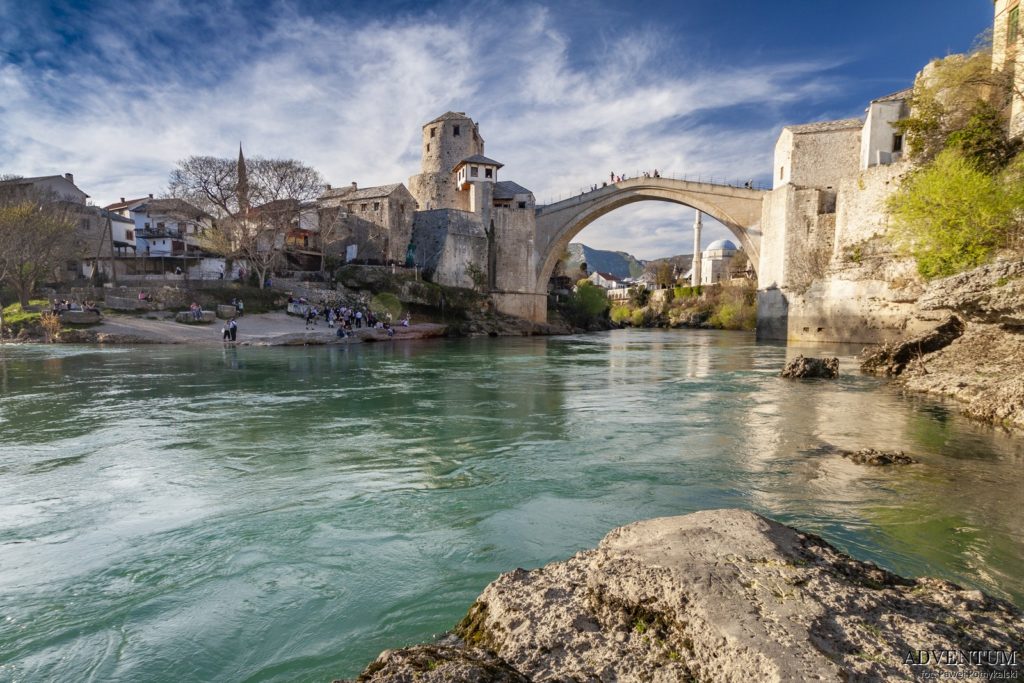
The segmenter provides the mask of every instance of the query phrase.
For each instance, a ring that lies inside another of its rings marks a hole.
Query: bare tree
[[[0,186],[0,273],[3,281],[16,290],[21,306],[27,306],[38,283],[52,276],[61,264],[74,255],[75,212],[70,204],[54,195],[26,185],[11,183]]]
[[[296,160],[253,158],[245,160],[240,157],[238,161],[205,156],[193,156],[180,162],[170,175],[169,194],[194,204],[216,218],[214,225],[201,240],[205,248],[215,253],[244,260],[259,277],[260,287],[264,286],[267,275],[280,261],[286,245],[287,233],[298,225],[299,209],[301,202],[319,197],[324,187],[323,179],[316,170]]]

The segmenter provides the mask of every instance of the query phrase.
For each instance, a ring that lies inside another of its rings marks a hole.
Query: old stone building
[[[416,200],[405,186],[399,183],[360,189],[355,182],[346,187],[327,190],[318,200],[319,209],[316,229],[327,248],[327,253],[347,261],[382,262],[404,262],[412,233],[413,219],[417,206]]]
[[[484,142],[475,123],[462,112],[450,111],[422,126],[421,173],[410,178],[409,188],[418,203],[418,209],[424,211],[453,208],[468,210],[468,207],[460,205],[465,198],[461,197],[453,171],[460,162],[471,157],[484,154]]]
[[[498,178],[502,163],[484,155],[484,142],[477,124],[463,113],[449,112],[423,126],[421,173],[410,178],[410,187],[419,204],[420,211],[415,215],[412,240],[416,263],[438,283],[486,290],[490,293],[498,310],[530,319],[543,319],[547,297],[534,293],[529,274],[536,256],[534,250],[536,201],[533,193],[515,182]]]
[[[909,168],[903,157],[903,138],[894,123],[908,114],[910,88],[873,100],[867,107],[865,119],[848,119],[785,127],[775,148],[775,188],[765,196],[762,206],[762,237],[758,271],[758,333],[761,338],[801,340],[878,342],[904,334],[910,324],[912,294],[905,289],[917,280],[909,260],[896,258],[890,243],[883,238],[889,228],[885,200],[898,186],[899,178]]]
[[[115,213],[89,203],[89,195],[78,187],[71,172],[62,175],[16,178],[0,182],[0,186],[8,190],[23,190],[56,200],[66,208],[75,227],[72,252],[59,273],[54,273],[59,279],[68,280],[91,276],[97,268],[109,272],[113,258],[134,255],[136,247],[133,225],[130,220]]]
[[[1005,73],[1012,81],[1014,85],[1011,103],[1007,114],[1011,135],[1016,136],[1024,134],[1024,59],[1020,59],[1022,37],[1020,0],[994,0],[994,20],[992,36],[992,65],[995,72]]]

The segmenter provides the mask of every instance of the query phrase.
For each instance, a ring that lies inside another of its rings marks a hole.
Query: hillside
[[[609,273],[621,278],[632,277],[638,277],[643,271],[644,263],[628,253],[594,249],[583,244],[577,243],[571,243],[568,248],[570,259],[567,265],[566,272],[574,272],[578,271],[580,264],[586,262],[589,272],[599,271]]]

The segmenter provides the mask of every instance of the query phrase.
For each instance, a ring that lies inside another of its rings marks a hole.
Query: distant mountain
[[[570,273],[578,272],[580,264],[586,262],[589,272],[599,271],[609,273],[621,278],[631,277],[636,278],[646,271],[654,271],[659,263],[669,261],[675,266],[679,273],[684,273],[690,269],[692,260],[692,254],[679,255],[648,261],[641,260],[625,252],[608,251],[595,249],[580,243],[571,243],[568,248],[570,256],[565,272]]]
[[[565,272],[570,273],[578,272],[581,263],[586,263],[589,272],[599,271],[609,273],[621,278],[632,277],[637,277],[644,271],[644,263],[628,253],[600,250],[592,248],[580,243],[571,243],[568,248],[570,256]]]

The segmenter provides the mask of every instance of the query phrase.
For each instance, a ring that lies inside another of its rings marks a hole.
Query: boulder
[[[1024,327],[1024,260],[1005,260],[985,265],[960,274],[930,282],[917,304],[924,311],[949,309],[971,322],[1006,325],[1013,327]]]
[[[226,320],[237,316],[237,307],[233,305],[218,304],[216,308],[216,317],[222,319]]]
[[[100,322],[100,313],[97,311],[79,311],[69,310],[60,312],[61,322],[65,324],[80,325],[96,324]]]
[[[208,324],[213,323],[216,319],[215,315],[213,311],[202,311],[201,319],[197,320],[194,318],[191,311],[183,311],[177,313],[175,316],[175,321],[179,323],[188,324]]]
[[[524,678],[536,681],[628,681],[662,683],[691,680],[738,681],[840,681],[913,680],[927,673],[969,671],[991,678],[1006,678],[1019,667],[1019,644],[1024,642],[1024,614],[1011,604],[936,578],[907,579],[843,554],[821,539],[744,510],[715,510],[634,523],[610,532],[596,548],[532,571],[520,569],[502,575],[486,588],[454,631],[468,657],[484,649]],[[992,651],[1006,656],[1018,649],[1016,666],[994,657],[967,669],[915,664],[920,651]],[[416,647],[378,659],[356,680],[376,683],[423,680],[405,670],[386,673],[388,664],[418,657]],[[452,682],[515,680],[454,672],[443,680]]]
[[[902,451],[881,451],[871,448],[867,448],[856,451],[840,451],[840,455],[858,464],[873,466],[898,465],[914,464],[919,461],[907,455]]]
[[[900,376],[911,362],[924,356],[944,348],[960,337],[964,333],[965,325],[961,319],[955,316],[950,316],[933,330],[904,341],[884,344],[877,348],[867,352],[862,356],[861,369],[865,373],[888,376]]]
[[[367,668],[365,673],[357,679],[358,683],[378,683],[402,681],[421,683],[448,683],[456,681],[487,683],[529,683],[529,679],[486,650],[449,645],[438,644],[434,645],[421,645],[398,650],[386,650]]]
[[[784,378],[820,378],[833,379],[837,377],[839,363],[838,358],[812,358],[799,355],[787,364],[780,374]]]

